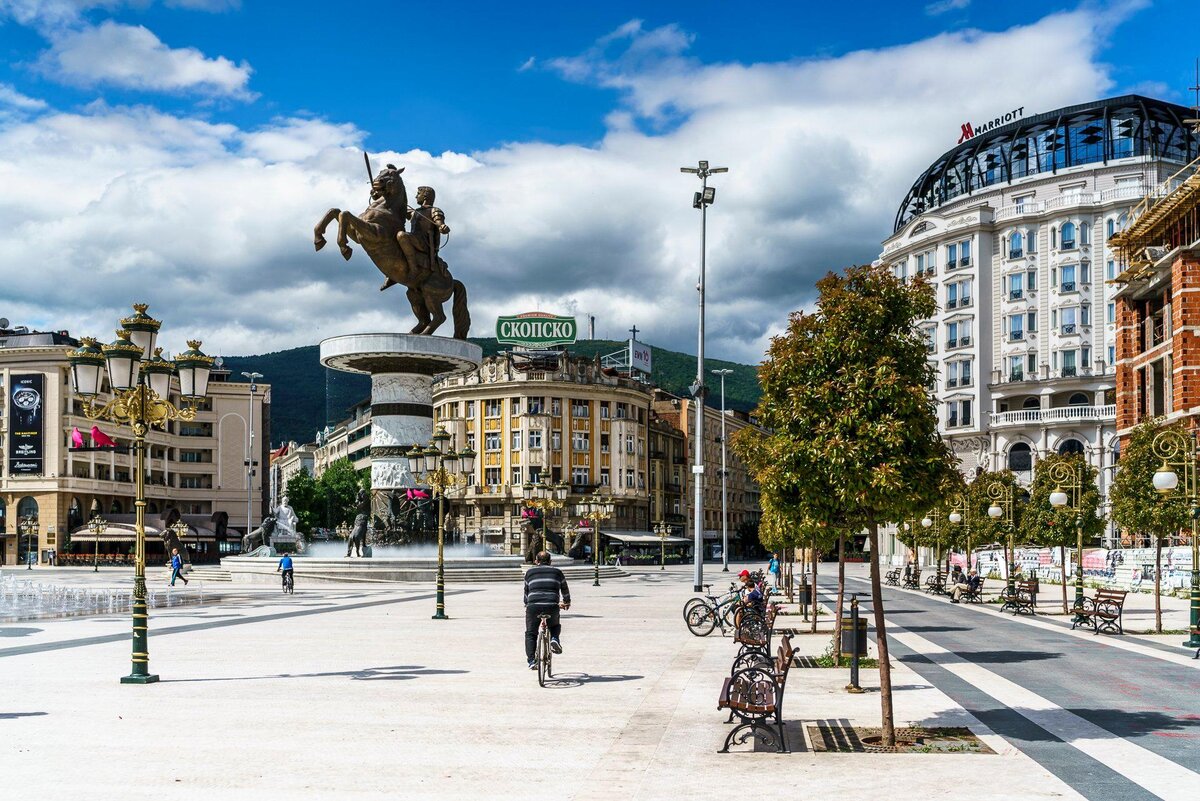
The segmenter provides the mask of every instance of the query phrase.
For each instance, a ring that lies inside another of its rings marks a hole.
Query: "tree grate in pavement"
[[[996,753],[965,727],[912,727],[895,729],[898,746],[891,748],[876,744],[882,733],[879,727],[856,727],[842,720],[823,720],[807,727],[808,738],[812,745],[812,750],[817,753],[918,753],[947,754],[954,753],[993,754]]]

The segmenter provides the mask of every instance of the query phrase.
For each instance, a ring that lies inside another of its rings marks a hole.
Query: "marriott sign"
[[[967,122],[961,124],[961,131],[958,145],[979,135],[988,132],[1022,117],[1023,117],[1024,106],[977,125]]]

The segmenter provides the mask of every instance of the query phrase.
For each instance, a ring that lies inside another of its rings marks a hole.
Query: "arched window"
[[[1009,258],[1018,258],[1022,256],[1023,252],[1023,238],[1021,232],[1015,232],[1011,234],[1009,241]]]
[[[77,497],[73,497],[68,512],[68,524],[69,530],[73,530],[83,524],[83,512],[81,502]]]
[[[158,505],[154,502],[149,502],[147,505],[147,513],[152,514],[159,514]]]
[[[1017,442],[1011,446],[1008,452],[1008,468],[1012,471],[1017,472],[1028,471],[1032,469],[1032,452],[1030,447],[1027,443],[1021,442]]]
[[[1022,408],[1027,410],[1030,409],[1039,409],[1041,404],[1038,397],[1027,397],[1022,404]]]
[[[1074,223],[1068,222],[1063,225],[1061,231],[1061,249],[1066,250],[1074,249],[1076,246],[1076,228]]]
[[[1079,454],[1083,454],[1085,451],[1084,444],[1075,438],[1065,440],[1058,445],[1058,453],[1062,455]]]
[[[1052,250],[1057,249],[1057,236],[1058,232],[1056,227],[1052,226],[1050,229],[1050,245]]]
[[[118,500],[114,499],[111,505],[109,510],[110,514],[123,514],[123,508],[121,502]]]
[[[1086,394],[1082,393],[1073,393],[1068,400],[1068,405],[1073,406],[1085,406],[1089,405],[1089,400]]]
[[[1081,223],[1079,229],[1079,239],[1081,245],[1085,246],[1090,244],[1090,229],[1088,223]]]
[[[1115,231],[1115,223],[1113,218],[1108,218],[1106,225],[1106,238],[1110,238],[1114,235]]]
[[[31,518],[36,521],[39,516],[39,507],[36,499],[31,496],[25,496],[20,499],[17,506],[17,513],[18,521],[22,520],[26,518]]]

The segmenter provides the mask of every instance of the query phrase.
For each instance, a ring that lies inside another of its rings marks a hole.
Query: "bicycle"
[[[740,596],[735,585],[723,596],[707,594],[702,598],[692,598],[684,605],[684,618],[689,631],[695,636],[701,637],[710,634],[719,624],[723,636],[728,629],[736,626],[734,616],[740,604]],[[709,590],[712,586],[706,584],[704,589]]]
[[[536,645],[535,660],[537,665],[539,686],[544,687],[547,679],[552,677],[552,650],[550,646],[550,635],[548,623],[549,614],[539,614],[540,621]]]
[[[292,571],[287,571],[283,572],[282,581],[282,592],[285,594],[294,594],[294,579]]]

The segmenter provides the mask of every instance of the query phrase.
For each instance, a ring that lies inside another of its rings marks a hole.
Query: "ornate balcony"
[[[1067,424],[1081,422],[1115,422],[1115,405],[1103,405],[1101,406],[1071,406],[1046,409],[1027,409],[990,414],[990,423],[993,428],[1022,426]]]

